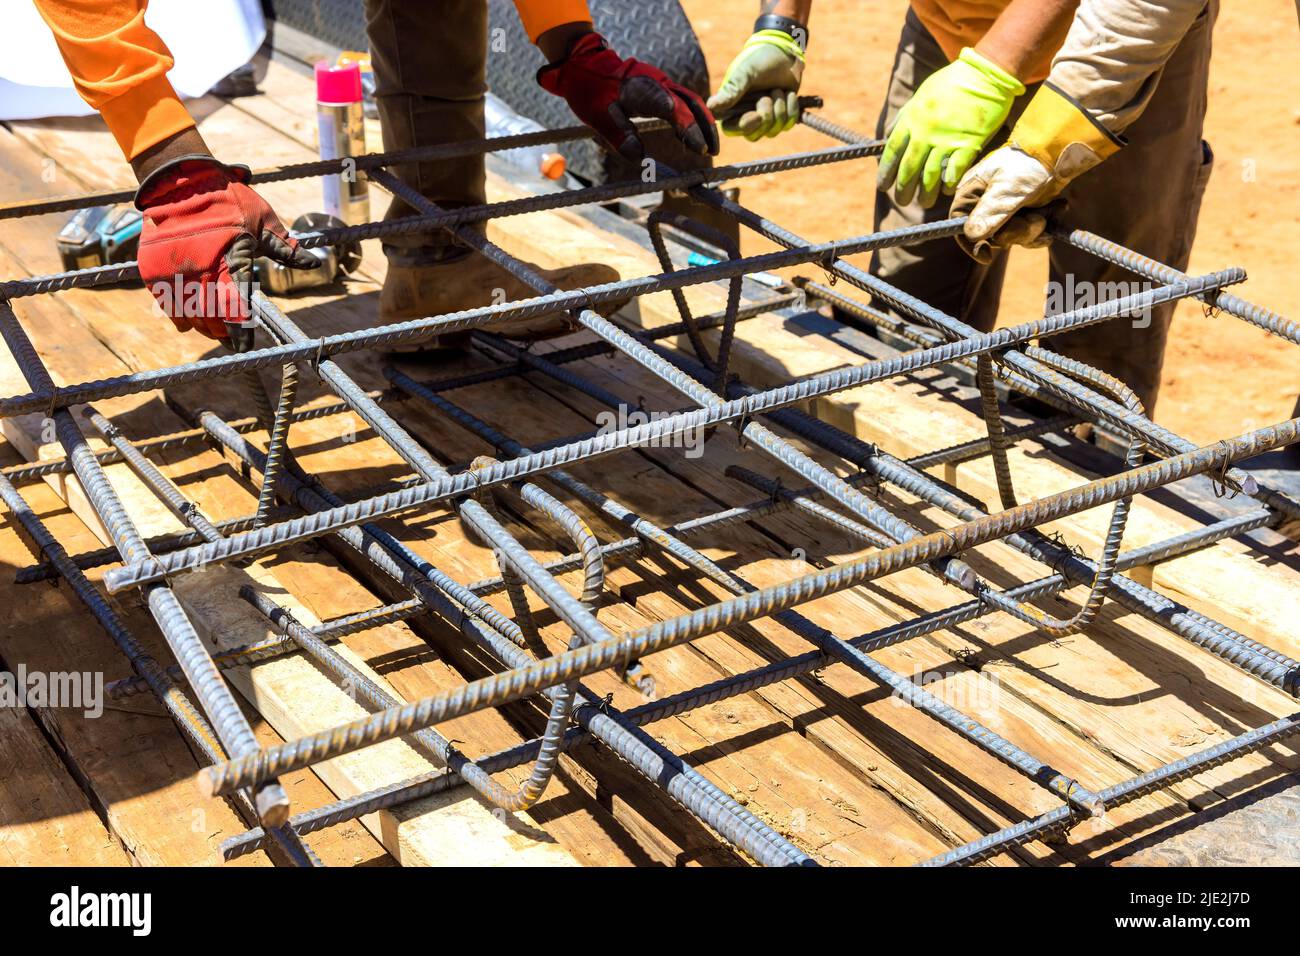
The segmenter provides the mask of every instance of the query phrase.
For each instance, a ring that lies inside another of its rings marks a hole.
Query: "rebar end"
[[[274,783],[261,789],[256,796],[256,807],[263,826],[268,829],[284,825],[289,819],[291,806],[288,796],[281,785]]]

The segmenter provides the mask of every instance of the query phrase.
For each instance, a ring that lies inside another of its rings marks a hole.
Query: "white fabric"
[[[260,0],[150,0],[145,19],[168,46],[176,62],[168,77],[181,97],[201,97],[220,79],[249,61],[262,44],[266,31]],[[75,91],[73,82],[48,26],[30,0],[5,0],[4,29],[0,31],[0,120],[30,119],[51,116],[81,116],[93,112]],[[196,2],[203,3],[202,18],[195,15]]]
[[[1140,116],[1155,89],[1164,65],[1202,10],[1207,8],[1206,0],[1082,0],[1066,39],[1054,60],[1048,80],[1078,102],[1112,132],[1121,133]]]

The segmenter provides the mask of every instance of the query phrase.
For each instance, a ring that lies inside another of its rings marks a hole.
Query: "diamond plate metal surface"
[[[700,44],[678,0],[589,0],[594,23],[621,55],[634,57],[658,66],[677,82],[706,96],[709,90],[709,72]],[[519,113],[550,129],[574,124],[577,120],[564,102],[537,87],[534,76],[543,63],[541,54],[526,37],[512,0],[488,0],[490,19],[488,80],[491,90]],[[272,0],[273,18],[342,49],[368,49],[362,0]],[[591,183],[627,177],[631,171],[622,159],[608,156],[592,142],[562,146],[570,171]],[[654,154],[680,170],[708,164],[683,150],[671,134],[664,133],[652,142]]]
[[[1300,866],[1300,787],[1294,774],[1243,793],[1153,835],[1111,862],[1128,866]]]

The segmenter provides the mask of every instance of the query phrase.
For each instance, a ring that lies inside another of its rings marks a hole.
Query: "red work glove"
[[[537,75],[538,82],[547,91],[565,99],[578,118],[591,127],[625,158],[639,162],[646,153],[631,117],[649,117],[667,120],[687,147],[696,153],[717,155],[719,144],[713,117],[702,98],[672,80],[659,69],[632,59],[621,59],[607,44],[600,34],[593,32],[584,35],[574,43],[565,59],[542,68]]]
[[[138,255],[139,272],[159,305],[180,331],[196,330],[210,338],[225,339],[231,335],[225,323],[243,323],[250,317],[240,289],[246,294],[251,290],[254,260],[262,254],[293,268],[316,268],[320,262],[305,250],[300,250],[272,209],[255,191],[245,185],[250,175],[247,167],[225,165],[210,157],[196,156],[176,159],[150,174],[137,191],[136,204],[145,214]]]

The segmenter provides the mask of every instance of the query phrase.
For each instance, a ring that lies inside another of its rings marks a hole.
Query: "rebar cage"
[[[1300,663],[1125,576],[1125,570],[1300,517],[1300,502],[1265,486],[1233,463],[1298,440],[1300,418],[1201,447],[1152,422],[1124,383],[1032,343],[1188,297],[1300,345],[1300,325],[1223,291],[1246,276],[1239,268],[1190,277],[1096,235],[1058,228],[1053,238],[1123,266],[1148,282],[1141,292],[983,334],[845,261],[852,254],[958,234],[962,218],[813,244],[722,195],[716,186],[743,177],[875,157],[883,146],[808,112],[802,122],[836,142],[818,151],[679,174],[660,163],[644,178],[445,211],[405,185],[389,168],[414,159],[441,159],[591,137],[583,127],[359,157],[354,166],[417,211],[415,216],[304,236],[306,246],[444,229],[536,290],[537,297],[312,338],[258,290],[248,298],[264,347],[101,380],[57,387],[9,303],[19,297],[139,278],[132,263],[0,283],[0,330],[31,391],[0,399],[0,416],[46,412],[67,458],[5,469],[0,495],[41,553],[18,580],[64,579],[126,656],[138,676],[110,685],[115,696],[152,692],[208,761],[197,781],[205,794],[228,796],[253,826],[221,848],[229,859],[276,842],[298,865],[320,865],[302,835],[464,784],[507,811],[527,809],[541,797],[563,751],[586,739],[599,740],[708,827],[761,865],[815,865],[809,856],[644,731],[647,724],[839,662],[859,672],[1060,798],[1060,806],[929,860],[932,865],[974,864],[1283,739],[1300,729],[1300,715],[1283,718],[1149,772],[1101,787],[1070,778],[872,657],[873,651],[998,611],[1055,637],[1087,628],[1108,599],[1294,697],[1300,689]],[[474,227],[493,218],[592,204],[664,190],[682,190],[782,248],[746,258],[722,237],[672,213],[649,217],[661,274],[561,292]],[[177,578],[216,565],[239,564],[321,536],[334,536],[409,595],[396,603],[307,626],[265,594],[247,588],[241,595],[270,620],[274,638],[214,654],[206,648],[172,587]],[[754,502],[662,527],[570,474],[567,466],[706,429],[724,428],[809,483],[800,489],[734,466],[727,474],[762,493]],[[526,447],[448,398],[457,388],[527,373],[545,375],[614,408],[637,405],[565,366],[601,353],[635,364],[687,398],[690,406],[633,424]],[[988,438],[903,461],[797,408],[810,399],[940,366],[969,365],[978,385]],[[729,368],[736,323],[807,294],[833,303],[915,345],[910,351],[761,389],[745,384]],[[451,332],[466,333],[501,363],[489,370],[424,384],[389,366],[393,395],[424,404],[493,447],[498,455],[452,471],[442,464],[334,360],[347,352],[414,344]],[[402,701],[357,670],[333,645],[341,636],[430,613],[450,623],[498,664],[497,673],[425,699]],[[767,616],[812,645],[806,653],[621,711],[583,687],[582,678],[608,668],[650,691],[642,657]],[[301,651],[352,688],[370,716],[273,747],[259,746],[221,671]],[[849,535],[866,546],[858,557],[775,585],[758,588],[689,544],[703,532],[785,509]],[[93,401],[238,374],[251,376],[258,417],[233,424],[205,411],[191,431],[135,442],[91,409],[84,416],[111,446],[94,452],[70,409]],[[287,436],[297,421],[354,412],[404,461],[414,475],[400,487],[345,501],[294,462]],[[1100,423],[1129,442],[1121,472],[1041,499],[1019,504],[1006,452],[1012,443],[1081,421]],[[617,633],[598,618],[606,567],[662,553],[732,596],[668,620]],[[803,617],[799,605],[913,567],[924,567],[970,600],[865,634],[845,638]],[[401,735],[439,768],[393,786],[293,814],[278,776]],[[1261,506],[1139,550],[1120,551],[1131,499],[1199,473]],[[261,477],[257,511],[214,524],[158,469],[152,458],[167,448],[214,441]],[[449,509],[498,557],[500,575],[480,582],[457,582],[374,522],[419,513]],[[58,472],[75,474],[114,545],[71,557],[31,509],[16,486]],[[549,714],[542,735],[508,750],[468,757],[435,728],[442,721],[532,696]],[[820,284],[741,306],[740,283],[747,274],[810,263],[908,317],[902,322]],[[189,529],[147,541],[103,474],[109,462],[124,462]],[[176,660],[170,667],[150,656],[83,572],[107,564],[107,591],[139,589]],[[596,340],[542,355],[492,333],[502,322],[560,311]],[[543,562],[506,529],[493,497],[507,491],[561,530],[573,553]],[[1044,564],[1046,576],[1001,591],[983,580],[961,554],[998,541]],[[989,513],[923,468],[991,455],[1003,509]],[[1114,505],[1103,549],[1092,559],[1038,526],[1106,503]],[[682,322],[650,333],[594,308],[667,289],[676,297]],[[1063,414],[1027,428],[1005,427],[996,390],[998,380],[1059,408]],[[889,485],[955,518],[953,526],[928,534],[884,504]],[[674,269],[663,226],[719,246],[726,256],[709,265]],[[530,589],[573,634],[568,650],[548,655],[529,608]],[[128,193],[98,194],[0,207],[2,219],[123,200]],[[682,289],[727,282],[727,309],[709,316],[692,316]],[[611,520],[627,537],[603,542],[546,484]],[[306,366],[339,400],[326,405],[295,407],[299,366]],[[258,171],[254,183],[338,173],[342,162],[324,161]],[[1030,602],[1081,585],[1088,595],[1070,618],[1054,618]],[[511,790],[491,775],[515,766],[531,768],[523,786]],[[799,449],[792,437],[836,458],[847,478]],[[279,397],[268,397],[255,372],[280,368]],[[556,576],[582,571],[582,594],[572,595]],[[260,427],[268,434],[264,450],[245,436]],[[512,616],[486,601],[504,591]],[[700,334],[720,329],[716,351]],[[665,344],[684,335],[690,350]]]

